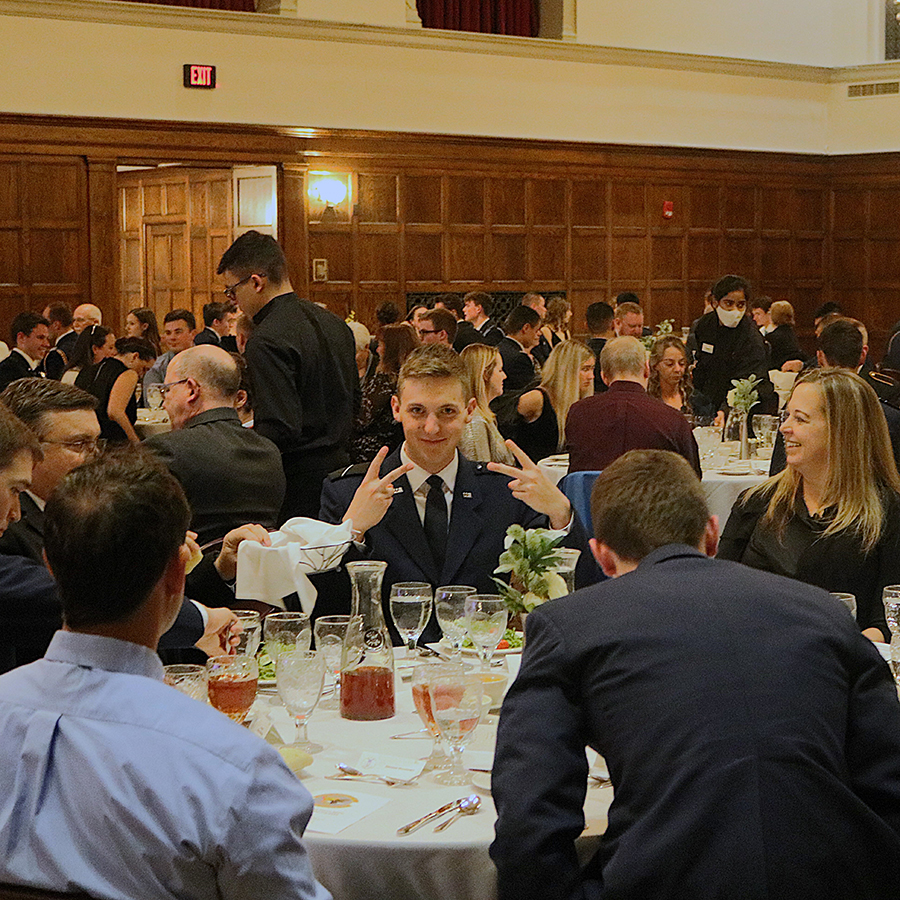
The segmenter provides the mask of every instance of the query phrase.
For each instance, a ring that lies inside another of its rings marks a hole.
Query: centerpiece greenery
[[[673,319],[666,319],[657,324],[655,331],[652,334],[639,338],[648,352],[652,351],[654,343],[660,338],[669,335],[673,333]]]
[[[569,594],[565,581],[554,569],[563,561],[556,551],[564,537],[545,529],[526,529],[516,524],[509,526],[504,543],[505,548],[494,574],[510,574],[509,583],[495,577],[494,581],[510,612],[514,614],[526,614],[545,602]]]
[[[727,394],[727,401],[729,408],[739,411],[746,415],[759,400],[757,388],[762,379],[755,375],[750,375],[748,378],[731,380],[733,387]]]

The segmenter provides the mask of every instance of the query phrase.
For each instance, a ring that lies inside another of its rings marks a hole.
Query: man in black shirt
[[[586,323],[591,336],[587,343],[596,358],[594,374],[594,394],[606,392],[608,386],[603,382],[601,374],[600,355],[607,341],[616,337],[614,325],[615,313],[613,307],[604,302],[595,302],[588,306],[586,312]]]
[[[237,239],[222,257],[216,272],[225,276],[225,292],[256,325],[244,350],[254,397],[254,429],[274,442],[280,450],[288,487],[280,521],[296,516],[314,517],[318,514],[322,482],[327,473],[348,464],[347,444],[360,395],[353,334],[345,323],[332,313],[294,294],[283,252],[273,237],[250,230]]]

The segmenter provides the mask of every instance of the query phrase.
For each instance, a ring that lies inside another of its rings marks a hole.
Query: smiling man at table
[[[401,369],[392,403],[395,419],[403,425],[405,441],[400,449],[386,458],[386,447],[369,466],[361,465],[333,474],[324,484],[321,518],[330,523],[352,520],[359,550],[363,543],[370,557],[388,562],[383,585],[386,596],[393,582],[422,580],[434,586],[450,584],[472,585],[483,593],[496,593],[491,577],[503,550],[506,531],[511,524],[567,530],[572,526],[569,540],[579,547],[585,536],[574,520],[569,501],[518,448],[513,449],[523,466],[521,470],[495,463],[484,465],[466,460],[457,449],[476,402],[465,396],[463,367],[458,355],[448,347],[434,345],[412,352]],[[433,616],[421,638],[426,642],[440,639],[440,631]]]
[[[491,787],[499,815],[491,854],[499,870],[499,900],[606,900],[771,900],[895,900],[900,869],[900,707],[889,669],[841,603],[822,590],[714,558],[718,523],[708,513],[700,484],[684,459],[665,451],[631,451],[612,464],[597,478],[592,499],[595,557],[612,580],[541,606],[529,615],[522,667],[502,706]],[[604,755],[615,792],[600,850],[582,871],[574,845],[583,828],[587,769],[585,745]]]
[[[181,486],[161,465],[132,454],[85,464],[69,475],[46,504],[45,554],[59,586],[65,626],[54,638],[44,659],[0,676],[0,882],[121,900],[149,897],[238,900],[325,900],[330,896],[314,879],[301,838],[312,811],[312,800],[273,748],[215,710],[164,684],[162,666],[153,649],[180,609],[190,551],[184,539],[190,514]]]

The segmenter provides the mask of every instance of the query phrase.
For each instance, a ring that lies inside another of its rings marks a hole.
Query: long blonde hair
[[[476,409],[489,422],[495,422],[496,417],[489,407],[488,385],[496,368],[501,362],[501,357],[496,348],[479,343],[475,343],[465,347],[460,354],[465,370],[465,381],[464,385],[467,399],[474,397],[476,401]]]
[[[559,434],[559,450],[564,446],[566,420],[570,407],[581,398],[579,370],[584,363],[595,359],[593,352],[584,344],[575,340],[566,340],[557,345],[552,351],[542,369],[540,387],[546,392],[557,418]]]
[[[857,533],[865,553],[872,550],[879,540],[885,521],[884,495],[888,490],[900,494],[900,481],[893,454],[885,418],[874,390],[856,374],[845,369],[825,368],[811,371],[794,384],[812,384],[818,389],[823,401],[827,432],[828,472],[823,506],[836,508],[836,514],[823,534],[828,535],[848,531]],[[802,487],[802,476],[789,466],[748,493],[748,497],[772,492],[764,518],[781,536],[792,515]]]

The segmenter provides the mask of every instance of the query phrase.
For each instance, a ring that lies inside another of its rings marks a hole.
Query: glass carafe
[[[352,583],[352,613],[342,647],[340,712],[342,717],[355,720],[373,720],[391,718],[395,712],[394,665],[392,645],[382,611],[381,585],[387,563],[380,561],[359,561],[346,564]]]

